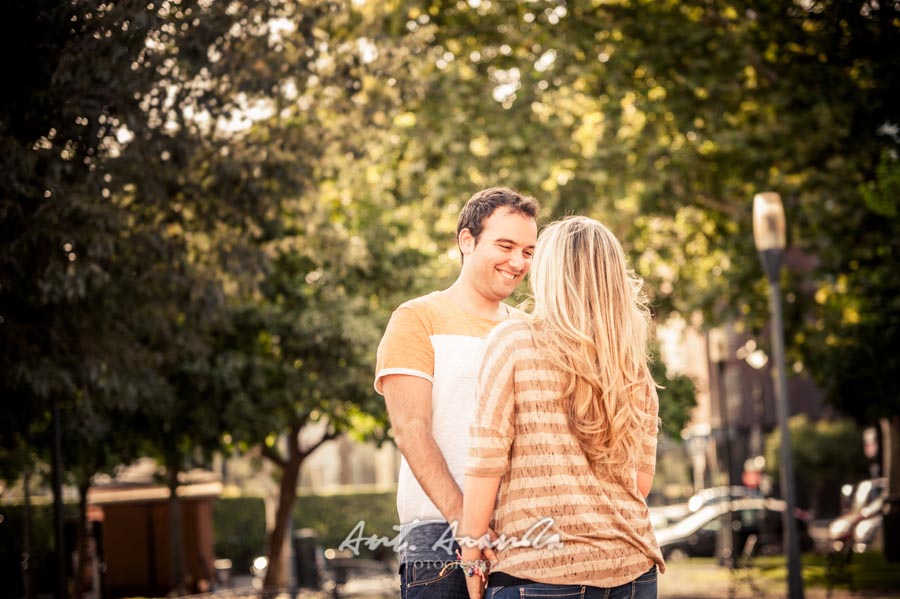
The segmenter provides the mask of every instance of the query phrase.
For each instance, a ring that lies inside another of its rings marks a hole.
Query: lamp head
[[[753,205],[753,232],[756,249],[761,252],[768,250],[784,250],[786,246],[786,227],[784,210],[779,193],[774,192],[763,192],[755,195]]]

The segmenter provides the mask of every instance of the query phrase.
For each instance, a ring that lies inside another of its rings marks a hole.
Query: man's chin
[[[518,280],[514,281],[503,280],[503,284],[498,290],[497,288],[498,295],[502,296],[501,300],[505,299],[512,295],[518,285]]]

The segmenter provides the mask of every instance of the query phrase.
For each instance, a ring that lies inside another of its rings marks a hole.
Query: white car
[[[695,513],[704,507],[727,501],[729,497],[729,486],[719,486],[701,490],[689,498],[687,502],[663,506],[649,507],[651,523],[655,531],[674,524],[691,514]],[[742,486],[730,486],[730,499],[735,500],[743,498],[760,498],[764,497],[758,490]]]

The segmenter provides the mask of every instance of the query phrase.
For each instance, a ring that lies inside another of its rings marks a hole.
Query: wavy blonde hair
[[[650,313],[642,290],[643,282],[628,269],[623,249],[613,234],[601,223],[586,217],[569,217],[546,226],[537,242],[530,275],[532,314],[531,326],[541,352],[562,372],[568,424],[592,466],[612,473],[635,464],[639,451],[647,401],[654,384],[648,365],[647,343],[650,325]]]

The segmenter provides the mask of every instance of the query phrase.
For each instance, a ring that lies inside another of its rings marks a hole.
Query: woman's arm
[[[642,496],[646,498],[649,494],[651,490],[654,477],[654,475],[646,472],[638,471],[637,474],[637,487]]]
[[[466,562],[481,560],[496,561],[496,556],[492,548],[486,544],[491,535],[489,525],[495,504],[500,482],[500,476],[492,477],[466,475],[462,525],[456,534],[460,544],[462,560]],[[487,581],[477,574],[466,579],[471,599],[481,599]]]

